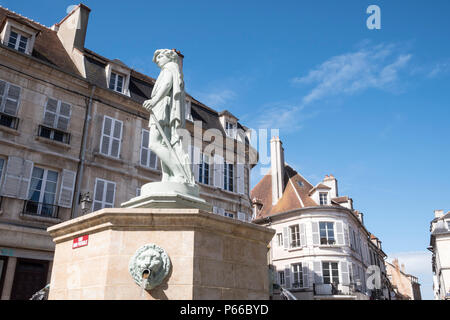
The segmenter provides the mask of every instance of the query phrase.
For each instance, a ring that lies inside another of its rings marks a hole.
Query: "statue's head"
[[[179,59],[178,55],[174,50],[168,49],[159,49],[155,51],[153,58],[153,62],[157,64],[160,68],[169,62],[174,62],[178,64],[179,64]]]

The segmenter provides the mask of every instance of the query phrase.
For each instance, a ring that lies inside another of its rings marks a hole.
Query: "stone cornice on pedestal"
[[[86,234],[90,234],[109,229],[112,230],[151,230],[152,228],[170,230],[185,229],[197,230],[201,229],[208,230],[233,236],[246,239],[252,241],[269,243],[275,232],[273,229],[216,215],[197,209],[166,209],[144,208],[130,209],[132,208],[111,208],[101,210],[58,224],[47,229],[55,243],[60,243]]]

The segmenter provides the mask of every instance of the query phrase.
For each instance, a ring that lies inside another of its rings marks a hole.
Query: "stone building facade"
[[[410,274],[406,273],[404,264],[399,265],[398,259],[394,259],[392,263],[386,262],[386,267],[387,275],[392,285],[392,299],[399,300],[421,300],[421,296],[420,285],[417,277]]]
[[[432,253],[433,288],[434,294],[434,298],[437,300],[450,300],[450,211],[444,214],[444,210],[434,210],[435,218],[432,220],[430,228],[431,235],[430,236],[430,247],[428,248]]]
[[[160,163],[148,147],[148,112],[140,106],[150,97],[155,79],[130,68],[120,61],[108,59],[84,47],[90,9],[80,3],[63,19],[51,27],[47,27],[4,8],[0,8],[0,277],[0,299],[26,299],[49,282],[54,246],[45,229],[50,226],[102,208],[119,207],[124,202],[138,195],[143,184],[160,180]],[[200,196],[214,206],[214,213],[250,222],[251,208],[249,193],[251,163],[256,159],[256,152],[249,144],[249,131],[228,111],[217,112],[186,94],[186,125],[191,137],[184,142],[191,155],[196,180],[201,185]]]
[[[363,214],[353,208],[353,200],[347,196],[339,196],[337,179],[333,176],[326,176],[323,181],[314,186],[284,161],[284,150],[278,136],[271,139],[271,170],[251,191],[254,214],[253,222],[273,229],[277,232],[270,245],[270,263],[273,273],[273,282],[291,293],[299,300],[358,299],[389,299],[389,286],[384,261],[386,254],[382,251],[381,241],[367,230],[364,224]],[[274,290],[273,299],[280,299],[280,290]]]

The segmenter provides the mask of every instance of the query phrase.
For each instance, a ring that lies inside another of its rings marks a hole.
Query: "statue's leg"
[[[163,142],[162,137],[157,128],[155,124],[151,124],[150,128],[149,147],[158,157],[161,161],[161,165],[163,176],[161,181],[167,181],[172,180],[173,177],[178,177],[185,176],[178,162],[173,154],[167,146]]]

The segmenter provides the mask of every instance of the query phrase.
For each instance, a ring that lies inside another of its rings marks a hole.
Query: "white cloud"
[[[314,86],[311,90],[302,100],[302,104],[306,105],[318,100],[339,95],[350,95],[370,88],[385,89],[389,89],[399,80],[399,72],[406,67],[412,56],[411,54],[397,53],[395,45],[379,45],[370,48],[366,47],[362,48],[355,52],[348,53],[330,58],[315,69],[309,71],[308,75],[301,77],[297,77],[292,80],[293,84],[306,85],[311,84]]]
[[[306,107],[314,102],[331,98],[339,98],[361,92],[370,88],[391,91],[399,83],[400,73],[408,64],[412,57],[410,53],[401,53],[396,45],[392,44],[388,45],[382,44],[370,47],[367,41],[355,51],[332,57],[325,61],[317,67],[309,71],[306,75],[292,79],[292,83],[303,88],[309,86],[307,93],[298,99],[297,103],[289,104],[275,103],[264,106],[255,120],[257,127],[264,128],[277,128],[286,132],[300,130],[305,120],[315,117],[321,110],[317,108],[313,111],[307,111]]]
[[[435,64],[433,68],[428,72],[427,77],[430,78],[434,78],[440,75],[450,73],[450,60],[442,62],[440,62]]]
[[[237,96],[235,92],[229,89],[221,89],[223,90],[218,90],[209,92],[207,93],[201,92],[197,93],[198,97],[198,99],[207,105],[208,105],[214,108],[220,107],[221,108],[230,108],[230,106],[226,106]]]

